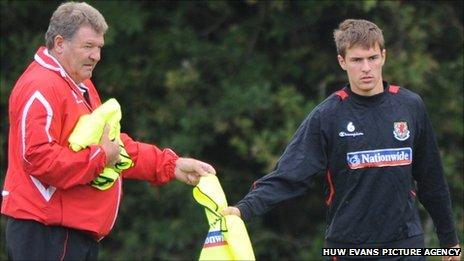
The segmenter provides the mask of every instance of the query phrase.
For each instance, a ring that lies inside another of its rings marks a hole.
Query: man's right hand
[[[240,210],[236,207],[229,207],[231,206],[228,207],[224,209],[220,212],[223,216],[230,215],[235,215],[239,217],[241,217],[241,213]]]
[[[106,155],[106,167],[114,167],[114,165],[118,162],[119,162],[120,158],[119,153],[120,155],[120,148],[119,144],[117,140],[111,141],[109,138],[109,134],[110,128],[108,124],[105,124],[102,136],[99,144],[103,149]]]

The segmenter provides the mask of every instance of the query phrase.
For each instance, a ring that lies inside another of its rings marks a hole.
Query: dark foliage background
[[[344,84],[346,76],[337,64],[335,47],[332,38],[332,30],[345,18],[362,18],[374,21],[384,30],[388,60],[384,68],[384,79],[420,93],[426,101],[439,143],[452,196],[459,235],[463,238],[463,62],[463,1],[260,1],[237,1],[95,1],[89,2],[101,11],[110,26],[106,39],[102,60],[94,73],[94,79],[103,100],[114,96],[123,106],[123,129],[137,139],[173,149],[181,155],[195,157],[212,163],[216,168],[229,201],[232,205],[245,195],[253,181],[271,170],[298,125],[317,103]],[[151,187],[143,182],[127,181],[118,220],[112,233],[102,241],[100,260],[197,259],[207,230],[203,211],[192,200],[190,187],[174,182],[162,187]],[[247,224],[257,258],[261,260],[300,259],[320,259],[324,228],[323,177],[317,177],[307,196],[288,201],[267,214]],[[50,16],[60,2],[54,1],[7,1],[1,0],[0,155],[0,181],[2,185],[7,166],[8,97],[14,83],[28,64],[43,40]],[[438,247],[432,222],[425,211],[421,208],[428,247]],[[5,259],[2,233],[0,259]]]

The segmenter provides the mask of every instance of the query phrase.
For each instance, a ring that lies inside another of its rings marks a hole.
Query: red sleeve
[[[126,150],[134,163],[134,166],[123,172],[123,177],[127,178],[144,180],[148,181],[154,185],[159,185],[167,183],[174,178],[175,162],[179,157],[170,149],[160,149],[154,145],[134,141],[126,133],[121,133],[121,139],[123,142]]]
[[[67,147],[59,144],[58,138],[62,134],[63,125],[60,105],[51,92],[35,90],[27,99],[21,109],[20,133],[23,156],[23,165],[26,172],[35,177],[43,183],[59,188],[64,189],[79,185],[87,184],[97,176],[104,168],[106,159],[106,155],[100,146],[95,145],[79,152],[74,152]]]

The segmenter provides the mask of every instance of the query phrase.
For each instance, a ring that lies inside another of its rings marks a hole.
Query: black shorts
[[[81,231],[60,226],[47,226],[38,222],[30,220],[24,220],[7,217],[6,228],[6,251],[9,260],[97,260],[98,256],[98,249],[99,243],[91,236]]]

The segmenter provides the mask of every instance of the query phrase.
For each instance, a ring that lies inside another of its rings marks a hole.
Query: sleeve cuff
[[[170,149],[166,149],[166,151],[165,152],[167,157],[169,157],[164,167],[164,171],[165,175],[164,174],[165,179],[161,179],[156,183],[160,184],[163,184],[168,182],[173,179],[174,179],[175,175],[175,172],[176,162],[179,157],[175,152]]]
[[[440,246],[445,248],[452,247],[458,244],[459,242],[456,232],[456,231],[453,230],[452,232],[444,233],[437,233],[438,238],[440,243]]]
[[[242,220],[247,221],[249,221],[253,216],[251,212],[250,213],[250,208],[248,207],[246,203],[240,201],[236,206],[240,211],[241,216]]]

